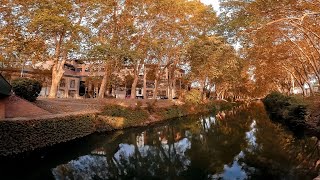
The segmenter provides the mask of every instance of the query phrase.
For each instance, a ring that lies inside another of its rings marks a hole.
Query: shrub
[[[157,109],[156,114],[160,116],[165,119],[169,119],[176,118],[188,115],[189,114],[195,114],[201,112],[203,113],[207,111],[205,109],[201,104],[200,106],[199,104],[199,109],[197,109],[198,106],[196,106],[196,107],[190,104],[186,104],[182,105],[174,105],[170,107],[162,108]]]
[[[104,115],[115,117],[124,117],[125,119],[124,126],[122,127],[129,127],[127,126],[137,125],[144,122],[148,119],[149,115],[147,111],[140,109],[134,109],[117,105],[109,105],[105,107],[102,113]]]
[[[185,96],[185,101],[186,103],[195,104],[200,104],[201,102],[201,92],[199,90],[193,89],[192,90],[187,92]]]
[[[142,102],[141,101],[137,101],[136,105],[136,109],[139,110],[140,110],[142,106]]]
[[[265,97],[263,101],[265,108],[269,115],[271,120],[278,122],[285,125],[292,131],[297,135],[303,135],[306,124],[307,107],[301,99],[289,96],[282,95],[282,94],[277,92],[273,92]]]
[[[157,100],[155,100],[151,102],[146,102],[147,106],[146,108],[149,113],[151,113],[155,112],[155,108],[156,106]]]
[[[209,101],[208,103],[204,105],[206,107],[203,107],[209,111],[207,112],[215,112],[213,113],[217,112],[218,108],[220,111],[221,107],[219,106],[218,105],[217,101]]]
[[[19,78],[12,81],[12,86],[13,90],[16,95],[29,101],[32,102],[36,100],[40,92],[42,87],[41,83],[36,80],[32,79],[24,78]]]
[[[59,143],[68,141],[76,138],[83,137],[95,132],[94,122],[95,116],[94,114],[86,115],[73,115],[61,117],[57,117],[41,119],[22,120],[10,121],[0,121],[0,156],[5,156],[31,150],[42,147],[48,146]]]
[[[175,105],[169,108],[165,108],[163,112],[162,111],[162,116],[167,119],[169,119],[183,116],[184,114],[184,113],[181,108],[181,107]]]

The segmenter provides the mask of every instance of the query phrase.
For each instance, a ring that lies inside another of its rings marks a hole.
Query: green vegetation
[[[159,111],[157,111],[157,114],[161,117],[165,119],[171,119],[177,117],[181,117],[186,115],[191,114],[190,107],[189,109],[186,105],[182,106],[175,106],[177,105],[173,106],[172,107],[159,109]]]
[[[133,125],[137,125],[142,123],[146,121],[149,117],[149,113],[145,110],[141,109],[141,107],[140,103],[138,103],[136,108],[125,107],[117,105],[109,105],[105,107],[102,113],[102,115],[104,115],[114,117],[122,117],[124,118],[123,127],[128,127]]]
[[[195,89],[191,89],[193,90],[186,92],[184,99],[185,102],[187,103],[196,104],[200,104],[202,101],[202,95],[200,91]]]
[[[42,86],[40,82],[36,80],[27,78],[19,78],[12,81],[12,88],[14,92],[17,96],[21,97],[31,102],[37,101],[36,100],[41,90]]]
[[[157,100],[153,100],[152,102],[146,102],[147,107],[146,108],[149,113],[152,113],[156,111],[156,106]]]
[[[303,101],[296,97],[288,96],[286,96],[282,94],[277,92],[273,92],[265,97],[263,101],[265,108],[269,114],[271,120],[278,122],[285,125],[297,135],[303,135],[306,126],[306,122],[307,108]]]
[[[213,101],[209,103],[200,104],[196,106],[191,104],[175,105],[164,108],[160,108],[156,106],[156,101],[154,101],[145,107],[141,103],[137,103],[136,107],[125,107],[118,105],[107,105],[100,114],[94,114],[64,115],[25,120],[26,119],[11,121],[12,120],[0,121],[0,156],[4,156],[32,150],[38,148],[52,145],[88,135],[97,132],[102,132],[131,127],[143,126],[148,124],[189,115],[194,114],[214,112],[217,110],[227,110],[224,108],[231,108],[235,106],[233,104],[222,101]]]
[[[76,138],[83,137],[92,133],[95,132],[94,119],[94,115],[76,115],[72,116],[67,116],[51,118],[39,119],[27,120],[5,121],[0,121],[0,155],[5,155],[16,154],[21,152],[33,150],[36,148],[48,146],[58,143],[65,142]]]
[[[204,113],[215,112],[218,110],[226,110],[230,109],[237,104],[232,104],[228,102],[222,101],[214,101],[205,103],[197,104],[188,103],[181,105],[175,105],[168,107],[163,108],[155,106],[157,101],[148,102],[146,107],[143,107],[141,103],[137,103],[136,107],[125,107],[118,105],[107,105],[104,109],[101,114],[102,116],[115,117],[119,117],[123,119],[105,118],[107,122],[113,123],[115,126],[115,128],[122,128],[140,125],[144,123],[148,120],[155,118],[155,121],[165,120],[185,116],[192,114]]]

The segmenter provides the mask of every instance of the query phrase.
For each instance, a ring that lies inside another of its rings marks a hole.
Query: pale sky
[[[205,4],[209,5],[209,4],[213,6],[215,10],[215,11],[219,13],[219,0],[201,0],[201,2],[203,2]]]

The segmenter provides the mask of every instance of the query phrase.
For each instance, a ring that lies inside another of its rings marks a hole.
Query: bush
[[[307,107],[302,100],[294,97],[282,95],[282,94],[277,92],[273,92],[265,97],[263,101],[265,108],[268,113],[271,120],[278,122],[285,125],[292,131],[297,135],[303,135],[306,124]]]
[[[85,115],[73,115],[62,117],[57,117],[41,119],[22,120],[10,121],[0,121],[0,156],[5,156],[35,149],[59,143],[64,142],[77,138],[83,137],[95,132],[95,128],[94,124],[95,114]]]
[[[152,102],[146,102],[147,107],[146,108],[149,113],[151,113],[155,112],[155,108],[156,106],[157,100],[153,100]]]
[[[175,105],[169,108],[165,108],[159,111],[158,114],[159,112],[161,116],[166,119],[170,119],[184,116],[187,112],[184,112],[180,106],[177,106]]]
[[[137,101],[135,109],[136,108],[138,110],[140,110],[143,104],[141,101]]]
[[[32,79],[24,78],[19,78],[12,81],[12,88],[15,94],[18,96],[31,102],[35,101],[39,95],[40,92],[42,87],[41,83],[36,80]]]
[[[186,103],[195,104],[200,104],[201,102],[201,92],[199,90],[193,89],[192,90],[187,92],[185,96],[185,101]]]
[[[134,109],[117,105],[109,105],[105,107],[102,113],[102,115],[105,115],[115,117],[123,117],[125,118],[124,127],[128,127],[133,125],[137,125],[144,122],[148,119],[149,115],[147,111],[140,109]]]

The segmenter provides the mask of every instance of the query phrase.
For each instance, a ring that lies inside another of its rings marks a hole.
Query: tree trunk
[[[225,96],[225,91],[223,90],[221,94],[221,100],[224,100]]]
[[[159,83],[159,79],[157,76],[154,82],[154,86],[153,99],[157,99],[158,89]]]
[[[52,77],[52,81],[50,91],[48,97],[49,98],[56,98],[58,89],[58,85],[59,81],[57,81],[54,77],[53,75]]]
[[[172,94],[172,98],[173,98],[177,97],[176,86],[176,81],[175,77],[173,77],[172,82],[172,88],[171,92]]]
[[[170,68],[168,81],[169,93],[169,99],[172,100],[173,100],[174,96],[173,92],[175,91],[175,75],[174,71],[175,73],[175,68],[173,67],[171,68]]]
[[[303,96],[305,97],[306,96],[306,92],[303,85],[300,85],[300,87],[302,90]]]
[[[52,73],[52,81],[50,90],[48,98],[56,98],[58,89],[58,86],[63,75],[63,72],[59,71],[58,73]]]
[[[131,94],[130,99],[135,99],[136,97],[136,88],[138,81],[138,75],[136,74],[135,73],[134,78],[131,88]]]
[[[107,85],[107,80],[108,74],[107,76],[107,71],[106,71],[103,77],[100,88],[98,96],[98,98],[104,98],[105,93]]]
[[[105,93],[107,90],[107,83],[108,77],[109,65],[107,62],[105,66],[105,71],[103,77],[103,79],[102,79],[99,91],[98,98],[102,99],[103,97],[104,99]]]
[[[50,90],[48,98],[56,98],[58,89],[58,86],[63,75],[65,71],[64,71],[63,67],[65,63],[66,60],[62,60],[64,61],[58,62],[55,64],[54,65],[52,69],[52,81]]]
[[[170,71],[169,70],[168,78],[168,82],[167,80],[168,86],[168,98],[169,100],[173,100],[173,99],[172,95],[173,97],[172,92],[172,75]]]
[[[221,93],[220,91],[216,91],[216,99],[219,100],[221,99],[221,95],[220,97]]]
[[[309,87],[310,91],[310,95],[313,96],[314,94],[313,89],[311,88],[313,88],[309,82],[306,82]]]
[[[201,101],[205,100],[204,99],[205,87],[205,81],[204,79],[202,83],[201,81],[200,89],[201,95]]]
[[[51,76],[52,81],[50,91],[48,97],[49,98],[56,98],[57,94],[58,88],[59,83],[63,75],[64,71],[64,66],[66,59],[66,53],[63,54],[65,54],[65,58],[60,62],[59,60],[61,45],[63,37],[64,37],[64,33],[62,33],[59,37],[59,41],[56,37],[55,40],[55,45],[56,43],[55,49],[55,53],[54,64],[52,68],[52,78]]]
[[[146,82],[147,78],[147,72],[146,68],[144,68],[144,72],[143,83],[143,95],[144,99],[147,99],[147,95],[146,90],[147,86]]]

